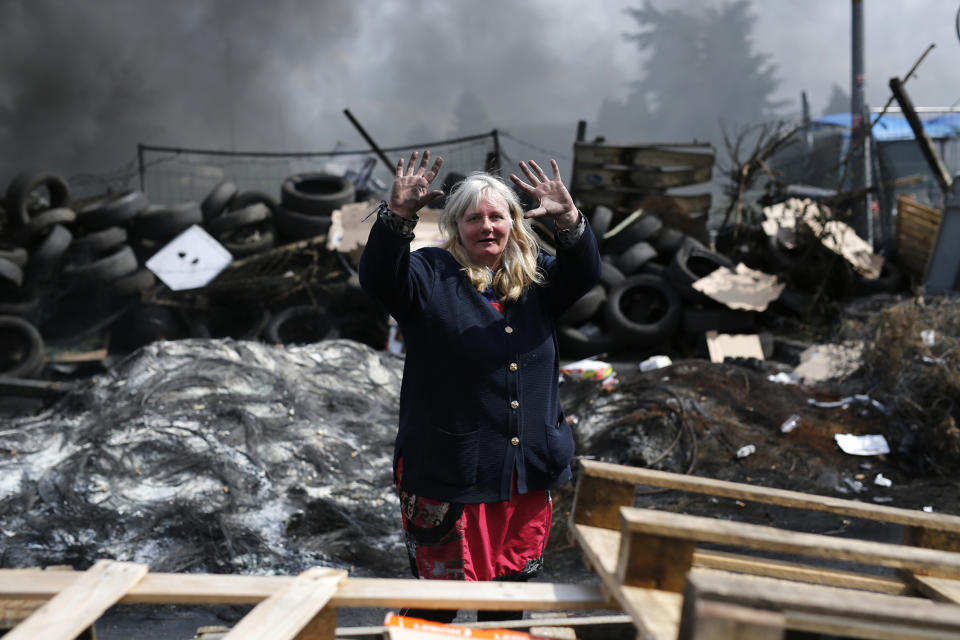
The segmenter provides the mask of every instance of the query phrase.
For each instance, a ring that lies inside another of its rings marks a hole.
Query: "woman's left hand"
[[[555,160],[551,159],[553,177],[549,180],[541,168],[533,160],[526,164],[522,160],[519,164],[521,169],[531,184],[523,181],[513,174],[510,175],[511,180],[521,189],[539,202],[537,207],[525,213],[525,217],[529,218],[540,217],[545,215],[553,218],[559,228],[564,229],[571,228],[577,225],[579,221],[579,213],[570,194],[560,178],[559,168]]]

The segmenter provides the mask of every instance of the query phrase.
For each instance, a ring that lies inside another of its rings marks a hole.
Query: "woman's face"
[[[510,213],[506,202],[500,195],[483,195],[477,205],[467,210],[458,222],[458,228],[461,241],[471,261],[478,266],[485,266],[493,270],[498,268],[501,256],[506,246],[511,229]]]

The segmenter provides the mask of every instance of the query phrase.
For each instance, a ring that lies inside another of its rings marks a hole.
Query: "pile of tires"
[[[652,212],[629,217],[615,225],[613,211],[601,205],[587,214],[601,252],[601,281],[558,319],[558,340],[564,357],[581,358],[624,351],[658,353],[671,353],[677,350],[676,338],[695,339],[707,330],[734,331],[749,330],[755,326],[755,313],[732,310],[694,289],[693,282],[719,268],[733,268],[731,261],[706,247],[694,238],[665,225]]]
[[[356,200],[356,192],[354,186],[347,178],[326,173],[300,173],[289,177],[281,184],[281,200],[275,214],[276,230],[282,242],[286,243],[326,234],[331,225],[331,214],[337,209]]]

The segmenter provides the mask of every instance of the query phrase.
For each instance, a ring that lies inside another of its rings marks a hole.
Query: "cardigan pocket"
[[[568,466],[574,455],[574,442],[572,429],[561,413],[556,423],[545,425],[547,450],[550,468],[555,472],[560,472]]]
[[[476,483],[479,454],[479,440],[480,430],[463,433],[454,433],[439,429],[433,429],[423,455],[423,472],[428,481],[448,486],[471,486]]]

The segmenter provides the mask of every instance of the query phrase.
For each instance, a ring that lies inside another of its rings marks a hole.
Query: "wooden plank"
[[[960,604],[960,581],[944,578],[922,575],[912,575],[911,580],[912,584],[923,594],[933,599],[945,602],[949,602]]]
[[[695,594],[687,593],[685,596],[678,640],[779,640],[784,637],[785,619],[783,613],[696,598]]]
[[[688,581],[702,598],[783,612],[787,628],[807,631],[828,632],[847,637],[894,638],[938,637],[960,640],[960,606],[934,602],[922,599],[821,586],[695,568],[689,574]]]
[[[427,607],[436,602],[440,608],[468,608],[544,610],[585,610],[606,608],[611,602],[597,586],[578,584],[502,582],[458,582],[403,579],[348,578],[330,602],[335,607]],[[119,601],[124,604],[256,604],[290,585],[296,578],[284,576],[258,576],[215,574],[185,574],[149,573]],[[38,569],[1,569],[0,574],[0,599],[47,600],[74,583],[83,574],[67,572],[51,572]]]
[[[35,640],[40,637],[46,640],[72,640],[93,624],[107,609],[117,603],[127,591],[141,580],[148,570],[148,566],[144,564],[115,562],[110,560],[100,560],[88,570],[82,573],[66,588],[58,593],[25,620],[4,636],[4,640]],[[48,572],[52,575],[59,572]]]
[[[712,550],[699,549],[694,551],[693,562],[694,567],[722,570],[781,579],[846,588],[858,589],[895,595],[912,595],[916,591],[901,579],[879,576],[851,571],[814,566],[807,564],[768,559]]]
[[[712,166],[707,166],[690,169],[666,170],[640,170],[626,166],[600,165],[595,167],[578,167],[576,180],[575,189],[590,188],[630,187],[642,189],[664,189],[691,185],[709,181],[712,175]]]
[[[702,477],[613,464],[583,459],[581,463],[581,470],[583,474],[642,485],[668,488],[746,501],[827,512],[841,515],[945,531],[960,532],[960,516],[924,512],[799,492],[725,481]]]
[[[930,571],[933,575],[960,576],[960,553],[933,549],[792,531],[772,527],[662,511],[621,507],[621,514],[626,531],[715,544],[746,547],[760,550],[809,556],[890,567]]]
[[[617,561],[620,543],[620,533],[614,530],[573,523],[571,532],[581,547],[588,562],[600,577],[604,585],[634,622],[639,638],[661,640],[675,640],[679,626],[682,596],[677,593],[639,587],[620,585],[617,575]]]
[[[689,540],[678,540],[660,536],[634,533],[622,533],[617,569],[618,573],[618,582],[625,585],[658,589],[677,592],[682,592],[685,585],[685,577],[692,564],[694,549],[694,542]]]
[[[620,529],[619,507],[624,506],[633,506],[636,489],[635,483],[590,476],[581,473],[577,481],[570,520],[571,522],[613,529]]]
[[[574,166],[596,164],[614,164],[663,167],[668,166],[689,166],[693,167],[712,166],[714,162],[714,154],[681,149],[665,145],[640,145],[622,146],[587,144],[577,143],[574,147]],[[699,148],[709,149],[708,145]]]
[[[324,636],[314,634],[321,632],[310,623],[325,607],[347,575],[345,571],[316,567],[303,572],[286,588],[275,593],[259,604],[224,636],[224,640],[260,640],[265,637],[274,640],[321,640],[332,639],[332,635]],[[308,625],[313,626],[308,635],[300,635]]]

